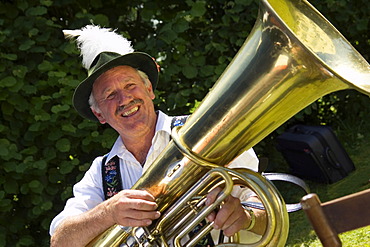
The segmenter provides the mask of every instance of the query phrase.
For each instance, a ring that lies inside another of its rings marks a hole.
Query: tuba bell
[[[131,189],[147,190],[154,195],[162,216],[149,227],[128,227],[115,225],[94,239],[88,246],[193,246],[212,229],[212,222],[206,224],[197,235],[187,241],[185,236],[211,212],[217,208],[231,191],[234,185],[246,186],[256,193],[265,207],[268,224],[264,234],[255,243],[241,243],[242,230],[234,236],[220,242],[217,246],[284,246],[288,235],[289,223],[285,204],[280,194],[271,182],[258,173],[245,169],[230,169],[226,167],[235,157],[252,147],[305,107],[319,98],[332,92],[347,89],[355,89],[370,96],[370,65],[330,23],[312,6],[306,0],[261,0],[258,18],[254,27],[244,44],[198,108],[181,128],[174,128],[172,135],[172,141]],[[203,204],[206,193],[215,186],[221,186],[223,189],[215,203],[208,207]]]

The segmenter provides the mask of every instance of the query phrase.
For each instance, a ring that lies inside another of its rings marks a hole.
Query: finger
[[[207,197],[205,205],[208,206],[210,206],[216,199],[219,193],[220,193],[222,189],[218,187],[217,187],[207,194]],[[206,217],[208,221],[213,222],[215,220],[216,214],[213,210],[207,217]]]
[[[212,191],[207,194],[206,205],[207,206],[211,205],[216,199],[218,195],[221,191],[222,189],[220,187],[216,187],[216,188],[212,190]]]
[[[119,194],[125,194],[123,195],[129,198],[134,198],[141,199],[149,201],[155,201],[155,197],[147,191],[143,190],[122,190]]]
[[[206,218],[209,222],[213,222],[215,219],[216,214],[214,211],[210,213]]]
[[[124,202],[122,203],[125,203],[124,207],[126,207],[129,209],[131,209],[141,211],[153,211],[157,209],[158,207],[158,205],[154,202],[141,199],[131,199]]]
[[[151,225],[153,221],[149,219],[141,219],[129,218],[125,218],[118,222],[117,223],[117,224],[123,226],[138,227],[142,227]]]
[[[243,207],[241,206],[240,201],[238,198],[233,198],[231,203],[234,203],[235,207],[234,211],[232,213],[225,222],[221,229],[224,231],[225,236],[231,236],[247,226],[249,221],[246,213]]]
[[[224,236],[225,234],[228,238],[229,237],[240,231],[242,228],[243,230],[243,223],[242,221],[238,219],[237,221],[236,221],[228,227],[224,229],[223,230]]]
[[[161,213],[158,211],[150,211],[132,210],[128,210],[124,213],[121,213],[123,219],[124,218],[130,218],[140,220],[146,220],[144,219],[154,220],[160,217]]]
[[[153,220],[157,219],[160,217],[161,213],[158,211],[144,211],[132,209],[122,211],[116,214],[116,223],[120,225],[129,226],[134,226],[132,227],[139,226],[146,226],[151,224]]]
[[[241,217],[244,212],[240,204],[240,200],[231,196],[229,196],[225,199],[224,203],[219,211],[217,212],[216,217],[214,220],[214,224],[216,229],[226,229],[238,219],[238,217]]]
[[[116,204],[120,211],[121,210],[131,209],[142,210],[151,211],[155,210],[158,206],[155,201],[155,199],[150,193],[146,191],[134,190],[122,190],[121,192],[111,198],[115,205]]]

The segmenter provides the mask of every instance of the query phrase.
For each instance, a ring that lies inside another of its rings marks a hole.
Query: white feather
[[[75,38],[77,37],[76,41],[79,49],[80,49],[82,58],[82,64],[84,68],[89,69],[92,63],[96,56],[102,52],[114,52],[123,55],[130,53],[134,51],[130,41],[118,34],[114,30],[107,28],[102,28],[98,26],[92,25],[88,25],[79,30],[62,30],[66,38]]]

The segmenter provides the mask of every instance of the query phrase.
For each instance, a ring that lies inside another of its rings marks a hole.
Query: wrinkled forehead
[[[139,75],[137,69],[134,68],[129,66],[124,65],[122,66],[118,66],[110,69],[101,74],[95,81],[94,84],[97,82],[103,81],[104,80],[108,80],[113,78],[122,77],[122,78],[127,77],[139,77]]]
[[[137,70],[136,69],[129,66],[117,66],[103,73],[94,81],[93,86],[93,90],[98,86],[105,85],[103,84],[108,84],[119,81],[119,82],[123,82],[128,81],[133,79],[137,79],[140,80],[140,76]]]

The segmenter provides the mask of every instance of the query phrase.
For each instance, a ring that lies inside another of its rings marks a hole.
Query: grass
[[[341,128],[336,131],[338,137],[349,155],[355,164],[356,170],[343,179],[333,184],[322,184],[309,181],[306,181],[310,187],[311,193],[317,193],[322,203],[342,196],[350,194],[370,188],[370,125],[365,128],[361,128],[361,133],[349,133],[345,133],[347,129]],[[288,247],[313,247],[322,246],[305,215],[303,211],[292,213],[289,214],[290,220],[290,227],[288,239],[286,245]],[[357,246],[366,247],[370,247],[370,226],[369,226],[340,234],[339,236],[344,246],[349,246],[353,247]],[[297,202],[305,193],[295,191],[289,188],[277,184],[277,187],[281,192],[287,203],[292,202]],[[282,157],[278,157],[273,161],[279,163],[286,165]]]

